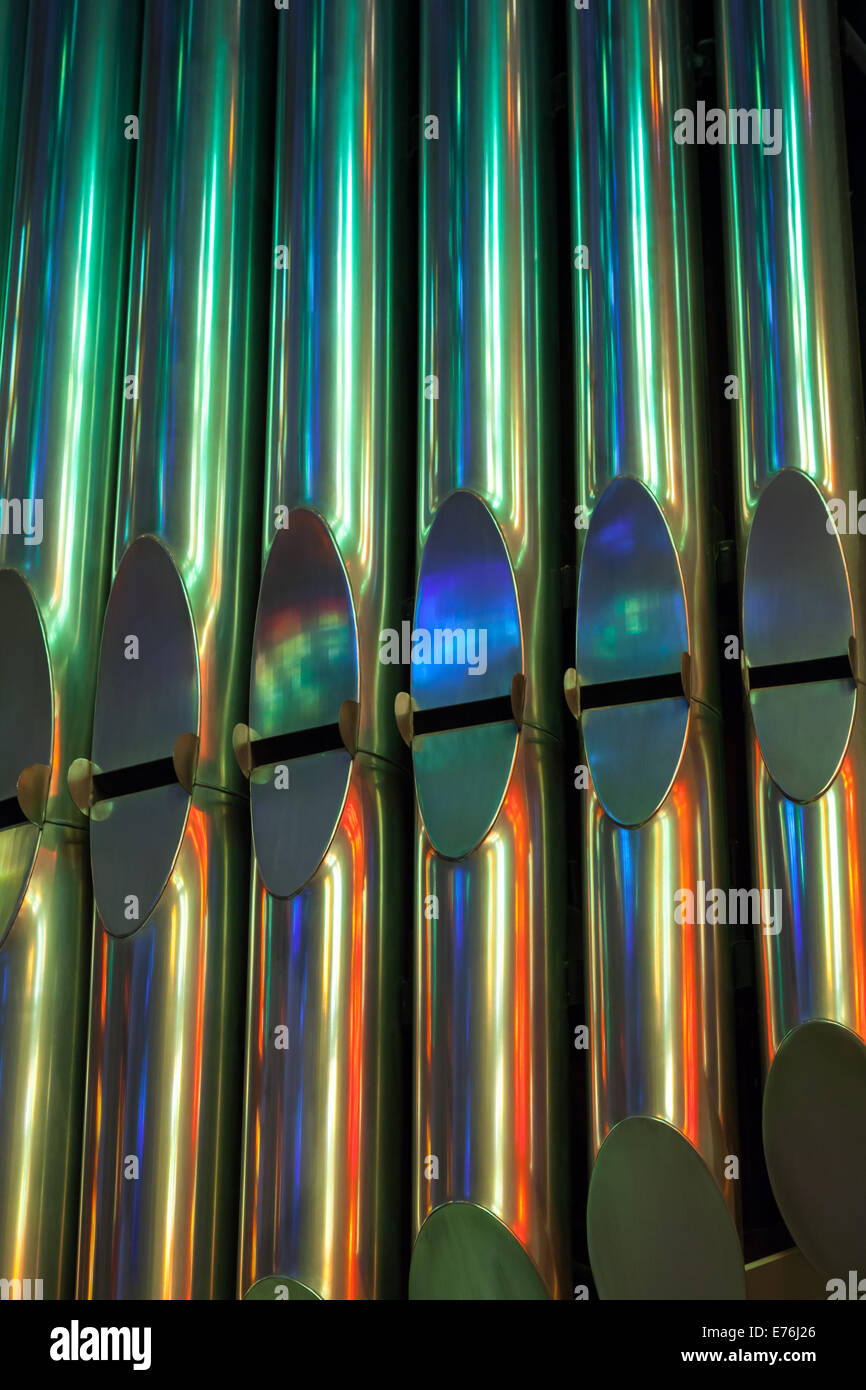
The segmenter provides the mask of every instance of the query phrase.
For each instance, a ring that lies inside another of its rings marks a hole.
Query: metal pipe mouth
[[[745,1299],[745,1266],[736,1224],[719,1184],[688,1137],[666,1121],[653,1116],[639,1115],[623,1119],[610,1130],[601,1146],[592,1169],[587,1206],[587,1226],[590,1260],[599,1296],[603,1299]]]
[[[804,803],[823,794],[837,775],[848,746],[856,705],[856,645],[853,640],[854,623],[848,575],[840,540],[823,497],[813,482],[796,469],[783,469],[772,478],[760,495],[749,536],[743,580],[743,675],[760,752],[771,779],[789,799]]]
[[[409,1279],[409,1298],[414,1301],[437,1300],[545,1301],[552,1296],[527,1250],[505,1224],[486,1208],[465,1200],[446,1203],[434,1209],[423,1222],[413,1248]]]
[[[769,1069],[763,1101],[763,1140],[768,1172],[778,1206],[796,1244],[815,1269],[826,1275],[847,1279],[849,1270],[866,1268],[866,1046],[861,1038],[840,1023],[815,1018],[797,1026],[783,1038]]]
[[[0,944],[4,940],[24,897],[34,865],[45,818],[53,753],[53,690],[47,642],[36,598],[30,584],[13,568],[0,569],[0,612],[3,616],[4,638],[4,659],[0,665]]]
[[[584,545],[579,580],[575,672],[566,677],[566,699],[580,721],[587,763],[600,803],[611,818],[628,827],[642,824],[658,811],[673,784],[685,750],[690,715],[690,667],[687,607],[679,559],[664,516],[650,490],[636,478],[620,477],[610,481],[594,506]]]
[[[505,798],[515,762],[526,697],[523,636],[515,578],[505,541],[489,508],[477,494],[464,489],[450,494],[435,513],[421,560],[413,625],[404,622],[399,641],[401,663],[410,665],[410,691],[397,697],[395,712],[400,732],[412,751],[418,807],[424,827],[436,852],[447,858],[462,859],[480,844],[494,823]]]
[[[327,853],[341,817],[358,742],[359,714],[359,660],[355,611],[348,577],[334,537],[320,514],[302,506],[289,512],[287,525],[278,531],[265,563],[254,630],[250,691],[250,725],[237,725],[232,736],[235,756],[250,785],[252,832],[258,866],[268,892],[279,899],[293,896],[312,878]]]
[[[322,1296],[294,1277],[277,1274],[259,1277],[242,1295],[244,1301],[322,1301]]]
[[[73,800],[90,819],[91,863],[96,907],[109,933],[128,936],[150,917],[169,880],[187,823],[196,776],[199,741],[199,684],[196,633],[185,586],[169,550],[156,537],[142,536],[131,543],[121,561],[107,602],[97,686],[91,759],[77,759],[69,769],[68,782]]]

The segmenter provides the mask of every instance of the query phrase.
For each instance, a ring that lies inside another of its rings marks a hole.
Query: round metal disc
[[[454,1202],[437,1207],[423,1223],[414,1246],[409,1274],[409,1296],[411,1300],[532,1301],[548,1300],[549,1294],[529,1254],[506,1226],[487,1210],[472,1203]]]
[[[578,594],[576,668],[581,689],[614,682],[633,682],[649,676],[679,674],[683,655],[689,648],[686,604],[678,557],[664,517],[649,489],[635,479],[621,476],[608,485],[593,509],[582,556]],[[584,708],[580,721],[587,762],[597,794],[607,814],[623,825],[639,825],[654,815],[668,794],[681,760],[687,735],[689,710],[684,696]]]
[[[632,1116],[615,1125],[600,1148],[591,1174],[587,1210],[587,1226],[590,1260],[599,1295],[602,1299],[679,1300],[745,1299],[744,1259],[734,1221],[718,1186],[697,1151],[684,1135],[666,1122],[652,1117]]]
[[[5,829],[0,828],[0,943],[4,939],[26,891],[39,843],[40,827],[24,820],[17,803],[17,782],[22,771],[35,763],[50,766],[53,752],[53,698],[49,655],[37,603],[29,584],[15,569],[0,569],[0,612],[3,622],[4,647],[0,671],[0,801]]]
[[[823,1274],[846,1278],[850,1269],[866,1272],[866,1048],[861,1039],[842,1025],[823,1020],[811,1020],[792,1030],[783,1040],[770,1067],[763,1102],[763,1139],[768,1171],[779,1209],[798,1247],[814,1267]]]
[[[94,717],[92,759],[100,772],[117,772],[160,759],[171,759],[179,735],[198,733],[199,689],[195,629],[183,581],[168,550],[154,537],[135,539],[123,556],[110,592],[104,623]],[[176,781],[114,798],[108,814],[90,816],[91,859],[96,905],[107,930],[116,935],[129,935],[147,920],[165,888],[182,839],[190,804],[188,792]],[[137,915],[133,915],[130,899],[137,899]]]
[[[489,509],[476,494],[461,490],[449,496],[436,513],[425,545],[419,575],[413,634],[429,634],[429,660],[412,661],[410,690],[419,712],[500,697],[510,697],[512,677],[523,672],[523,645],[516,586],[506,545]],[[412,741],[415,783],[421,817],[435,850],[446,858],[462,858],[479,844],[493,824],[506,793],[517,750],[518,727],[509,717],[482,724],[417,735]],[[414,650],[422,656],[421,638]]]
[[[250,722],[257,740],[337,725],[344,701],[359,699],[358,648],[355,615],[348,578],[332,534],[319,514],[299,507],[290,513],[287,527],[276,533],[264,570],[255,625],[250,693]],[[276,897],[292,897],[313,876],[327,851],[340,820],[350,778],[352,758],[343,746],[258,768],[251,776],[252,831],[258,864],[267,890]]]
[[[743,629],[745,657],[750,668],[845,656],[854,627],[847,573],[840,541],[820,492],[806,475],[788,468],[776,474],[761,493],[749,537],[743,585]],[[844,757],[853,722],[856,694],[853,677],[775,685],[749,691],[756,737],[769,774],[787,797],[800,802],[818,797],[832,782]]]
[[[243,1296],[245,1301],[321,1301],[320,1296],[298,1280],[280,1275],[261,1277],[251,1286]]]

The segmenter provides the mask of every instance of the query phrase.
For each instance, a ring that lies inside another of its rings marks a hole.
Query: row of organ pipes
[[[695,108],[687,5],[638,0],[563,1],[560,19],[528,0],[307,0],[285,7],[227,0],[33,0],[0,9],[0,431],[0,618],[0,1276],[41,1280],[46,1298],[573,1298],[572,1234],[584,1221],[594,1283],[601,1298],[745,1297],[729,925],[705,915],[674,921],[678,889],[733,891],[729,870],[708,393],[697,151],[677,139],[678,113]],[[866,865],[866,744],[859,701],[866,574],[859,532],[826,525],[832,503],[866,486],[862,397],[836,15],[822,0],[717,0],[714,31],[720,104],[781,112],[782,150],[735,143],[720,149],[733,435],[732,482],[753,884],[780,912],[755,933],[763,1065],[763,1153],[776,1202],[801,1255],[825,1278],[866,1265],[866,932],[859,865]],[[566,958],[583,957],[588,1113],[570,1116]],[[382,636],[406,629],[473,638],[475,664],[383,658]],[[568,178],[557,164],[552,78],[566,66]],[[581,942],[568,940],[568,858],[579,860]],[[563,645],[561,573],[574,564],[576,627]],[[573,364],[573,409],[561,411],[561,357]],[[577,1189],[575,1142],[589,1151],[589,1193]],[[570,228],[567,259],[557,239],[558,205]],[[573,790],[570,749],[579,745],[583,785]]]

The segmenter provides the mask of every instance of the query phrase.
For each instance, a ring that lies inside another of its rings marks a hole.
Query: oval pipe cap
[[[51,776],[51,767],[41,763],[34,763],[24,769],[19,776],[16,789],[18,802],[24,815],[32,824],[41,827],[45,819]]]

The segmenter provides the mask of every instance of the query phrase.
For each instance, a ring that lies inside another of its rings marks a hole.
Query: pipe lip
[[[253,1282],[242,1295],[243,1301],[323,1301],[322,1295],[296,1277],[274,1274],[260,1277]]]
[[[498,818],[514,772],[521,730],[527,709],[523,623],[514,568],[503,533],[487,501],[468,488],[451,492],[435,511],[421,554],[413,621],[402,623],[401,660],[410,666],[409,698],[396,707],[399,728],[411,746],[418,813],[435,852],[445,859],[461,860],[479,847]]]
[[[619,824],[633,828],[645,823],[662,807],[679,773],[689,736],[692,695],[698,698],[703,687],[692,665],[689,614],[680,559],[667,519],[653,492],[640,478],[619,474],[607,484],[595,502],[582,551],[578,581],[574,676],[569,673],[564,690],[572,712],[580,719],[583,749],[595,791],[606,813]]]
[[[551,1295],[546,1283],[527,1250],[508,1227],[485,1207],[470,1201],[449,1201],[433,1209],[421,1225],[412,1253],[409,1276],[409,1298],[413,1301],[547,1301]]]
[[[802,804],[822,796],[837,776],[849,749],[857,706],[857,652],[849,572],[835,520],[820,489],[808,474],[790,467],[779,470],[761,490],[752,521],[745,557],[742,596],[742,673],[755,737],[768,775],[784,795]]]
[[[249,778],[253,846],[263,881],[272,897],[286,899],[302,891],[319,870],[337,833],[348,798],[360,727],[360,663],[357,618],[349,576],[332,528],[318,510],[306,505],[294,507],[273,540],[263,570],[253,634],[249,696],[250,726],[238,726],[233,737],[236,755]]]
[[[806,1259],[822,1274],[847,1278],[849,1270],[866,1270],[866,1042],[841,1022],[818,1018],[801,1023],[785,1035],[772,1061],[765,1086],[763,1106],[763,1143],[771,1186],[784,1221]]]
[[[88,806],[92,877],[96,908],[108,932],[119,937],[131,935],[148,921],[169,882],[187,828],[197,770],[202,730],[198,641],[187,589],[174,557],[160,536],[139,535],[126,547],[113,581],[105,611],[94,711],[91,760],[78,759],[69,770],[71,793],[74,788],[80,810]]]
[[[653,1300],[740,1300],[745,1298],[745,1265],[735,1220],[722,1191],[700,1153],[681,1131],[657,1116],[634,1115],[617,1122],[603,1141],[591,1173],[587,1205],[587,1227],[590,1261],[600,1299]]]
[[[0,945],[5,940],[18,915],[34,870],[43,827],[50,810],[57,816],[56,797],[50,801],[50,786],[55,754],[54,715],[54,686],[46,632],[36,593],[28,578],[11,566],[0,566],[0,612],[3,616],[5,651],[0,670],[0,855],[5,870],[0,879]]]

